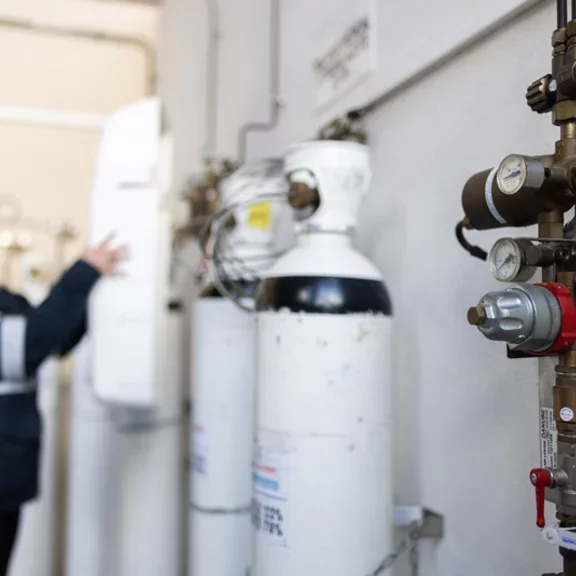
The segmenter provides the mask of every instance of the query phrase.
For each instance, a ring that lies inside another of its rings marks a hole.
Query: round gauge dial
[[[489,260],[489,264],[491,273],[496,280],[504,282],[519,281],[525,281],[531,278],[535,271],[534,267],[526,267],[524,263],[524,248],[520,242],[511,238],[503,238],[495,243],[490,253]]]
[[[498,169],[497,174],[497,183],[500,190],[505,194],[515,194],[521,190],[527,180],[528,170],[527,162],[522,156],[516,155],[509,155],[503,160]]]

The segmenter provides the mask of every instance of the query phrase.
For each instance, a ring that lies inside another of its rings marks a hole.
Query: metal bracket
[[[397,527],[408,528],[416,524],[419,529],[420,538],[426,538],[441,539],[444,535],[444,517],[441,515],[422,506],[396,506],[394,510],[394,522]]]

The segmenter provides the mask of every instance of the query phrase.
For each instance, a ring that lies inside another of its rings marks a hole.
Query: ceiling
[[[0,0],[0,23],[4,20],[28,23],[33,27],[46,27],[76,30],[88,30],[92,32],[101,31],[108,34],[116,34],[132,36],[142,36],[149,39],[156,39],[157,33],[160,8],[163,0]]]

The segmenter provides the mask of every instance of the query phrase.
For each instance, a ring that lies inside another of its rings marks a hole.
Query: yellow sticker
[[[271,227],[272,207],[271,201],[251,205],[249,210],[248,223],[249,227],[259,229],[267,229]]]

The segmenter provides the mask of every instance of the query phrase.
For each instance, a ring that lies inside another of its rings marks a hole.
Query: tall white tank
[[[251,563],[252,539],[250,516],[252,496],[251,470],[254,424],[255,334],[254,315],[218,293],[213,284],[209,283],[194,306],[192,319],[193,325],[192,382],[191,469],[190,536],[191,540],[189,562],[190,576],[246,576]],[[262,161],[241,168],[224,183],[222,203],[224,207],[238,206],[230,212],[234,222],[231,228],[212,227],[212,236],[222,235],[221,267],[224,275],[234,281],[224,286],[247,306],[253,306],[253,298],[259,277],[273,260],[275,205],[273,197],[258,199],[261,194],[285,194],[287,190],[280,161]]]
[[[371,174],[368,148],[352,142],[318,141],[294,146],[286,156],[285,171],[291,182],[291,194],[303,186],[309,191],[317,191],[317,199],[298,213],[297,244],[264,275],[257,300],[258,320],[256,451],[254,466],[254,502],[255,552],[253,576],[365,576],[374,572],[393,546],[391,379],[391,303],[381,276],[375,266],[353,248],[350,234],[356,226],[358,208],[368,189]]]
[[[115,530],[116,521],[117,452],[118,436],[111,409],[95,397],[93,387],[90,338],[85,338],[75,351],[72,378],[69,444],[68,491],[66,557],[66,575],[71,576],[78,574],[89,576],[114,575],[114,563],[117,551]]]
[[[117,550],[117,539],[115,533],[117,518],[116,496],[118,436],[112,408],[96,396],[94,386],[93,355],[93,341],[86,337],[74,354],[74,365],[71,382],[68,467],[68,498],[66,532],[66,573],[70,576],[77,574],[88,576],[115,575],[114,566]],[[122,112],[111,117],[104,129],[100,143],[90,201],[89,243],[94,244],[101,241],[107,232],[107,211],[111,210],[117,185],[122,173],[122,151],[127,130],[123,125]]]
[[[96,175],[100,180],[91,208],[93,238],[101,239],[111,231],[117,231],[119,241],[129,245],[129,258],[120,277],[101,279],[90,300],[90,330],[93,386],[97,397],[113,409],[118,434],[114,448],[117,452],[115,487],[114,530],[110,532],[116,552],[111,576],[178,576],[182,573],[183,489],[185,478],[184,455],[182,451],[182,428],[184,420],[184,351],[181,347],[183,318],[179,298],[171,289],[171,198],[172,139],[170,133],[163,133],[161,100],[152,98],[125,106],[114,115],[107,128],[110,163]]]

